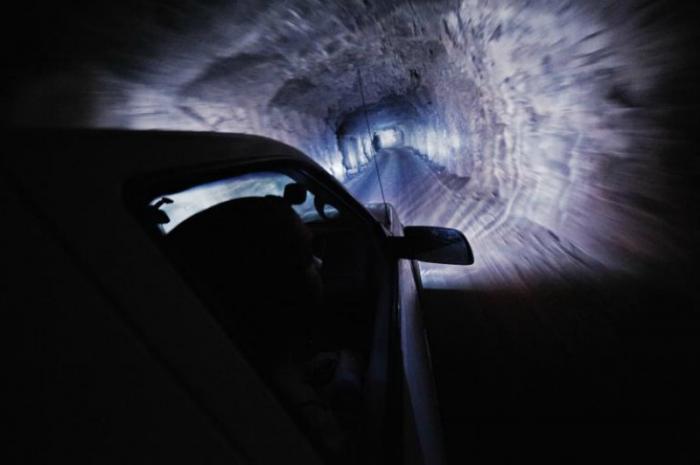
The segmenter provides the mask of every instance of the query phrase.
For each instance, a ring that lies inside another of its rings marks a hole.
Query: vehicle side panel
[[[414,281],[413,272],[410,260],[401,259],[398,264],[399,282],[399,311],[401,348],[405,390],[404,399],[412,416],[405,419],[405,435],[404,464],[421,464],[440,465],[445,463],[442,439],[442,430],[437,397],[431,365],[425,327],[418,298],[418,290]]]

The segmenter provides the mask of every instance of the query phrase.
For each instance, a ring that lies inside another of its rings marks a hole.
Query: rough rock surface
[[[22,78],[13,83],[13,120],[20,123],[226,131],[264,134],[301,148],[341,180],[372,165],[368,138],[354,119],[363,116],[359,70],[372,127],[401,127],[405,144],[430,162],[440,186],[426,211],[413,211],[409,223],[435,221],[462,229],[474,242],[478,263],[468,274],[489,273],[484,283],[501,274],[504,282],[535,276],[608,271],[638,273],[669,263],[685,263],[696,221],[688,218],[680,199],[695,203],[688,187],[697,176],[697,161],[687,153],[692,124],[693,77],[697,75],[687,48],[694,36],[681,27],[685,12],[656,2],[585,2],[484,0],[328,1],[315,0],[262,1],[245,0],[234,2],[169,1],[98,3],[68,12],[59,6],[24,14],[46,32],[18,48],[31,57]],[[338,130],[344,126],[355,139],[353,149],[340,150]],[[445,268],[426,272],[442,283]],[[377,200],[366,192],[356,192],[367,200]],[[389,200],[401,204],[400,194]]]

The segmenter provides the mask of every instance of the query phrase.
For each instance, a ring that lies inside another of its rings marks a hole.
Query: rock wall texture
[[[507,267],[509,277],[560,273],[569,268],[578,272],[666,270],[682,277],[696,253],[695,183],[698,171],[696,151],[697,58],[693,55],[695,7],[665,6],[663,2],[619,1],[411,0],[399,1],[244,0],[235,2],[132,1],[90,5],[69,12],[56,5],[18,15],[38,32],[15,50],[21,69],[11,82],[10,119],[16,123],[144,129],[157,128],[255,133],[279,139],[303,150],[341,180],[371,165],[370,135],[363,134],[362,120],[367,113],[374,128],[400,128],[406,144],[435,166],[450,199],[436,198],[429,211],[415,213],[414,222],[435,221],[462,229],[484,253],[490,268]]]

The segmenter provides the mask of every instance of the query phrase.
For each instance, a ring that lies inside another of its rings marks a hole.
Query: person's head
[[[264,343],[285,345],[303,337],[302,332],[322,296],[321,280],[312,251],[312,233],[288,204],[278,197],[236,199],[218,205],[195,215],[176,227],[169,235],[169,241],[190,273],[209,290],[230,314],[220,319],[238,328],[226,328],[237,334],[245,332],[241,337],[245,339],[256,339]]]

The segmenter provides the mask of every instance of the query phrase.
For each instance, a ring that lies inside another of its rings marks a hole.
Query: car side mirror
[[[470,244],[462,233],[458,230],[450,228],[421,226],[409,226],[404,228],[404,236],[389,238],[397,256],[401,258],[412,259],[432,263],[459,265],[470,265],[474,263],[473,253]]]

